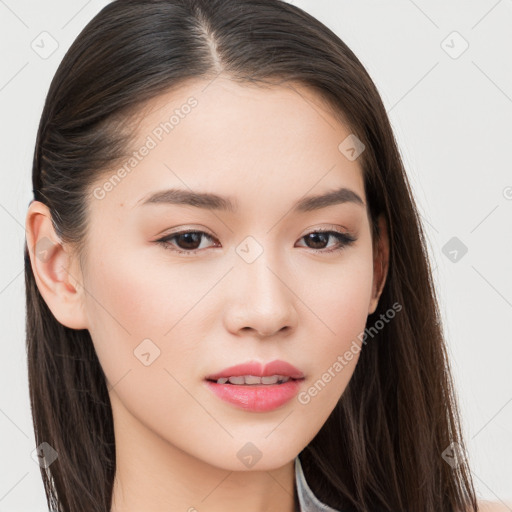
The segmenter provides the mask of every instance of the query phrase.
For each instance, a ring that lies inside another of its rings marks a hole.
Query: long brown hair
[[[102,9],[82,31],[64,57],[51,83],[38,128],[33,164],[34,198],[48,205],[55,230],[63,242],[73,245],[82,257],[86,249],[87,215],[91,186],[124,155],[132,133],[126,128],[145,102],[193,78],[214,78],[221,72],[240,83],[271,84],[296,83],[306,85],[323,98],[366,146],[360,160],[370,212],[373,241],[378,240],[377,217],[383,213],[389,227],[390,255],[388,277],[376,311],[368,317],[367,326],[372,326],[398,302],[402,310],[365,344],[349,384],[324,426],[300,455],[306,479],[320,500],[338,510],[432,512],[478,510],[462,435],[459,416],[421,222],[382,100],[363,65],[338,36],[302,9],[278,0],[116,0]],[[58,452],[57,460],[41,471],[49,507],[60,512],[109,512],[115,471],[115,445],[112,412],[105,379],[88,330],[69,329],[56,320],[37,289],[30,261],[35,252],[25,244],[26,324],[30,397],[37,445],[46,442]],[[452,447],[457,449],[458,463],[449,465],[444,454]]]

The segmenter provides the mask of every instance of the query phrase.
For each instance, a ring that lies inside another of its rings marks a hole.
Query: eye
[[[183,231],[169,235],[158,240],[155,241],[160,244],[165,248],[186,255],[192,255],[200,250],[202,236],[210,240],[214,240],[214,238],[205,232],[196,230],[186,230],[188,231]],[[173,247],[170,241],[176,239],[178,246],[183,245],[182,249]]]
[[[314,252],[325,253],[337,252],[352,244],[356,241],[356,238],[348,233],[344,233],[336,230],[330,230],[318,229],[302,237],[304,239],[315,246],[319,244],[322,245],[328,240],[333,237],[339,241],[333,248],[328,249],[324,249],[316,247],[312,248]]]
[[[189,256],[195,254],[206,247],[201,247],[202,237],[212,241],[217,239],[205,232],[197,230],[186,230],[168,235],[155,241],[166,249]],[[313,252],[322,253],[326,253],[337,252],[354,243],[357,240],[352,235],[335,230],[330,230],[318,229],[300,238],[315,246],[311,248]],[[328,249],[315,247],[316,246],[325,244],[330,238],[334,238],[338,240],[337,244],[332,248]]]

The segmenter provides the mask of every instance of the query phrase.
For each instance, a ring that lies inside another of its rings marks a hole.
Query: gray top
[[[341,512],[341,511],[334,509],[323,503],[318,499],[308,485],[303,472],[299,457],[295,457],[295,476],[298,499],[299,499],[300,512]]]

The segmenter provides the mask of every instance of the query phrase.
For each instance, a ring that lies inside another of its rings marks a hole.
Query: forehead
[[[152,99],[144,105],[139,117],[138,142],[143,142],[141,137],[152,132],[159,141],[169,135],[189,134],[188,126],[195,131],[198,142],[204,134],[210,139],[225,146],[230,144],[228,139],[222,137],[225,133],[236,134],[236,140],[245,140],[249,142],[282,142],[284,137],[309,140],[308,146],[312,146],[321,141],[329,131],[345,138],[350,132],[343,113],[335,110],[320,94],[305,85],[296,83],[286,83],[281,85],[265,86],[237,82],[221,76],[210,81],[204,80],[189,81],[179,87]],[[330,140],[325,140],[325,145],[329,144]]]
[[[220,194],[235,197],[241,209],[257,202],[296,201],[304,195],[315,195],[344,186],[353,190],[364,198],[363,173],[357,160],[351,161],[340,151],[339,146],[351,133],[350,128],[336,117],[329,105],[317,94],[299,84],[264,87],[237,83],[224,77],[218,77],[212,81],[198,80],[189,82],[146,103],[139,113],[135,137],[130,144],[127,157],[111,174],[124,167],[123,177],[108,195],[133,209],[146,195],[168,188],[179,188]]]

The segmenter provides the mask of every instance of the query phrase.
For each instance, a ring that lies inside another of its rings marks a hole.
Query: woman
[[[108,5],[88,24],[66,54],[51,84],[37,135],[33,169],[34,200],[27,211],[25,261],[27,300],[27,343],[31,401],[37,442],[43,455],[42,474],[49,506],[58,511],[265,510],[294,511],[477,511],[477,504],[464,444],[423,231],[391,127],[378,92],[359,60],[335,34],[301,9],[277,0],[117,0]]]

